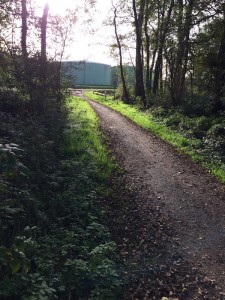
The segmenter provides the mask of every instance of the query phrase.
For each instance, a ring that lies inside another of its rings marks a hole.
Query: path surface
[[[112,110],[93,101],[88,101],[96,112],[100,119],[102,129],[107,135],[109,139],[111,147],[118,162],[125,171],[127,184],[136,192],[139,209],[143,209],[146,215],[152,207],[158,207],[162,212],[166,214],[170,224],[172,234],[170,238],[170,243],[168,246],[172,251],[180,253],[184,258],[196,266],[206,277],[216,281],[221,290],[222,294],[225,292],[225,195],[224,186],[220,184],[205,171],[185,157],[176,152],[173,148],[164,142],[141,129],[128,120]],[[225,299],[223,296],[219,299]]]

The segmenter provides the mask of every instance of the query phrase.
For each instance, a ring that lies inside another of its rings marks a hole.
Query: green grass
[[[193,161],[200,164],[207,169],[222,182],[225,183],[225,174],[224,165],[213,161],[208,163],[205,157],[197,152],[195,148],[194,149],[195,140],[189,139],[181,135],[182,134],[154,121],[152,115],[146,112],[141,111],[137,106],[133,105],[125,104],[122,102],[117,100],[113,100],[113,96],[107,96],[107,99],[105,101],[105,96],[96,95],[91,91],[86,91],[85,95],[91,99],[96,101],[109,107],[132,120],[135,123],[141,127],[149,131],[163,140],[167,142],[173,146],[178,150],[183,153],[191,157]]]
[[[78,156],[80,160],[84,160],[89,159],[90,154],[92,156],[94,161],[97,162],[98,174],[99,178],[105,179],[109,177],[112,171],[116,166],[110,161],[109,157],[108,152],[104,143],[103,138],[99,130],[99,121],[90,105],[84,100],[78,97],[69,97],[68,105],[71,111],[70,118],[70,123],[73,124],[73,128],[70,127],[68,132],[67,137],[66,149],[67,153],[71,153]],[[76,132],[79,131],[79,134]]]
[[[88,85],[82,84],[84,85],[80,84],[82,85],[77,85],[76,84],[75,89],[82,89],[80,88],[85,89],[104,89],[102,90],[108,89],[112,89],[114,88],[110,85]]]

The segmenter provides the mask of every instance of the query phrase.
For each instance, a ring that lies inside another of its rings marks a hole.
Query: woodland
[[[70,10],[65,18],[50,14],[48,4],[37,13],[37,0],[0,0],[0,300],[23,299],[123,299],[124,289],[133,282],[124,282],[116,249],[107,221],[107,207],[104,200],[112,197],[117,187],[109,186],[113,172],[121,172],[112,161],[99,130],[97,116],[85,101],[69,95],[68,84],[61,74],[61,64],[66,46],[71,36],[70,29],[76,25],[78,15],[86,14],[90,17],[95,1],[85,1],[85,11]],[[225,39],[225,1],[191,0],[137,0],[121,1],[112,4],[111,17],[106,25],[114,27],[115,41],[111,46],[112,55],[117,56],[119,73],[115,96],[124,103],[137,108],[137,113],[145,113],[152,116],[156,123],[163,124],[193,141],[193,147],[220,171],[221,175],[225,170]],[[135,48],[135,59],[125,60],[130,47]],[[134,68],[135,78],[131,80],[126,72],[127,65]],[[129,29],[124,33],[124,25]]]
[[[118,96],[125,103],[138,106],[149,115],[154,118],[156,123],[167,126],[184,137],[190,139],[199,154],[205,156],[208,164],[212,164],[219,169],[217,173],[224,172],[225,152],[225,118],[224,114],[225,104],[224,94],[225,58],[225,1],[155,1],[120,1],[112,5],[112,16],[108,24],[114,27],[115,37],[115,43],[111,45],[111,52],[118,57],[119,64],[117,68],[120,77],[118,91]]]

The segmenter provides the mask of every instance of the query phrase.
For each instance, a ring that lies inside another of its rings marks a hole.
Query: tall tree
[[[214,111],[217,112],[223,109],[225,105],[225,104],[222,99],[224,95],[225,77],[225,3],[223,3],[222,6],[223,17],[222,24],[223,31],[218,52],[216,66],[215,85],[215,96],[214,107]]]
[[[177,46],[175,58],[175,63],[173,67],[174,68],[173,72],[173,76],[171,79],[172,82],[171,93],[174,107],[182,104],[184,95],[185,76],[186,76],[188,60],[188,56],[190,48],[190,42],[189,44],[190,36],[190,32],[192,27],[193,11],[195,0],[184,1],[182,0],[178,0],[177,15]]]
[[[115,35],[117,43],[117,45],[119,52],[119,60],[120,74],[122,83],[123,91],[122,98],[123,102],[128,103],[130,102],[129,97],[128,89],[127,89],[125,77],[124,70],[122,52],[122,48],[118,32],[117,25],[117,9],[114,5],[112,0],[112,4],[114,11],[113,23],[114,27]]]
[[[144,20],[145,2],[147,0],[142,0],[138,1],[136,0],[132,0],[132,2],[134,17],[135,30],[136,38],[136,55],[135,76],[136,80],[135,87],[135,95],[139,97],[141,97],[142,102],[145,108],[146,104],[146,101],[144,84],[143,71],[143,24]]]
[[[56,95],[57,103],[57,107],[60,109],[63,92],[62,94],[63,89],[62,70],[62,61],[64,57],[66,47],[68,43],[72,40],[74,35],[73,32],[74,26],[77,21],[77,14],[76,10],[68,10],[65,16],[54,15],[54,16],[50,15],[48,22],[51,29],[51,33],[48,40],[50,44],[51,42],[55,45],[54,52],[54,56],[51,57],[55,61],[51,76],[54,78],[54,85],[48,88]],[[92,5],[92,3],[89,4]]]
[[[149,24],[148,24],[152,7],[152,3],[149,1],[145,1],[145,8],[144,21],[144,25],[145,43],[146,63],[146,78],[145,80],[146,92],[150,92],[151,91],[150,72],[150,37],[149,28]]]
[[[46,84],[47,76],[47,57],[46,53],[47,41],[46,42],[47,34],[47,25],[48,19],[49,7],[48,3],[46,3],[43,9],[43,14],[41,20],[41,50],[40,69],[40,80],[41,84],[40,89],[41,87],[42,96],[40,97],[39,98],[37,109],[40,112],[38,113],[43,113],[44,109],[44,99],[46,95],[47,83]]]
[[[47,59],[46,54],[46,39],[47,25],[47,21],[48,17],[49,7],[48,3],[46,3],[43,10],[43,13],[41,21],[41,56],[42,62],[46,62]]]
[[[159,25],[158,50],[157,57],[155,65],[154,75],[153,88],[153,94],[157,94],[159,86],[159,82],[160,74],[162,73],[163,61],[163,53],[165,41],[169,28],[171,17],[172,11],[174,7],[174,0],[171,0],[169,4],[168,10],[166,12],[166,5],[169,1],[164,0],[160,9],[162,13],[158,14],[161,21],[161,23],[159,19],[160,27]]]
[[[22,22],[21,39],[21,46],[23,58],[26,59],[27,57],[27,29],[28,31],[27,22],[27,14],[28,16],[27,9],[27,0],[21,0],[22,14],[21,12]]]

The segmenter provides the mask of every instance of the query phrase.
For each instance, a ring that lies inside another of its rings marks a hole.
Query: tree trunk
[[[146,107],[145,91],[144,87],[143,72],[143,67],[142,48],[143,50],[142,43],[142,32],[143,20],[145,4],[145,0],[141,0],[140,3],[140,7],[139,12],[138,14],[136,6],[136,2],[137,1],[133,0],[133,9],[135,21],[136,41],[136,58],[135,79],[136,79],[135,86],[135,94],[137,97],[141,97],[142,102],[144,107]]]
[[[21,43],[22,55],[25,60],[27,57],[27,29],[28,31],[27,22],[27,0],[21,0],[22,12],[22,22],[21,39]]]
[[[162,67],[162,49],[163,51],[162,47],[160,47],[158,53],[157,59],[156,61],[154,74],[153,89],[153,93],[156,95],[158,93],[159,81],[160,75],[160,71]]]
[[[49,5],[46,3],[44,8],[43,11],[43,15],[41,21],[41,66],[42,70],[43,80],[46,80],[46,64],[47,60],[46,51],[46,40],[47,26],[47,22],[49,9]]]
[[[38,109],[40,113],[43,113],[44,111],[44,101],[46,96],[47,82],[47,62],[46,47],[47,27],[47,21],[48,17],[49,7],[48,3],[46,3],[43,10],[43,13],[41,21],[41,58],[40,71],[41,83],[42,95],[38,101]]]
[[[175,68],[174,72],[173,85],[171,90],[172,92],[173,105],[176,106],[181,105],[183,101],[184,93],[185,78],[187,70],[187,66],[189,49],[189,45],[190,33],[192,21],[192,15],[194,0],[190,0],[187,6],[186,10],[186,14],[184,16],[184,7],[183,0],[179,0],[179,5],[178,28],[178,44],[176,58]]]
[[[129,94],[127,88],[126,83],[123,66],[122,49],[118,33],[117,26],[116,17],[117,19],[117,10],[114,5],[114,17],[113,21],[115,33],[117,44],[119,51],[119,57],[120,73],[122,82],[123,92],[122,98],[123,102],[128,103],[130,103]]]
[[[223,89],[224,89],[225,73],[225,4],[223,4],[223,35],[221,39],[220,46],[218,53],[217,60],[217,64],[215,80],[215,93],[214,108],[214,112],[217,112],[223,109],[224,109],[224,104],[222,98],[224,94]]]
[[[158,54],[155,66],[154,78],[153,85],[153,93],[156,94],[157,94],[159,86],[160,75],[162,72],[163,54],[163,50],[167,33],[169,28],[169,25],[173,8],[174,6],[174,0],[171,0],[167,15],[166,20],[162,19],[162,21],[159,37],[159,47]],[[164,4],[163,13],[163,17],[165,14],[165,6]]]
[[[153,81],[153,70],[155,65],[155,61],[157,50],[157,46],[154,50],[152,58],[152,61],[150,69],[150,73],[149,77],[150,83],[150,92],[152,91]]]
[[[27,0],[21,0],[21,10],[22,8],[21,15],[21,19],[22,23],[21,30],[21,45],[23,64],[23,71],[22,80],[24,85],[24,82],[29,96],[31,104],[32,112],[35,113],[36,111],[34,95],[34,89],[33,82],[32,77],[33,79],[33,73],[32,75],[33,70],[31,65],[29,61],[27,47],[27,33],[28,29],[27,20],[28,15],[27,8]],[[19,78],[21,77],[21,74],[19,74]],[[20,69],[19,73],[22,71]]]
[[[151,91],[150,80],[150,37],[148,32],[148,28],[149,12],[149,5],[148,1],[146,1],[145,10],[145,21],[144,25],[145,39],[145,43],[146,61],[146,80],[145,84],[146,88],[146,91],[149,92]]]

